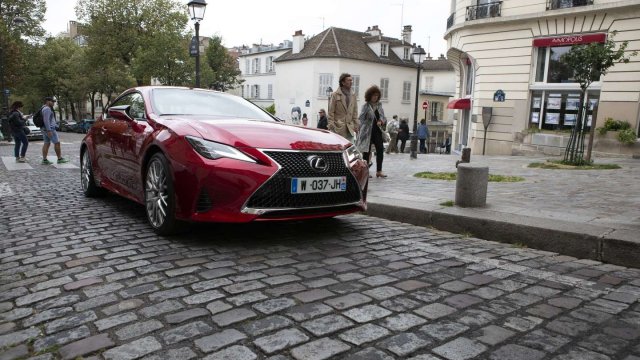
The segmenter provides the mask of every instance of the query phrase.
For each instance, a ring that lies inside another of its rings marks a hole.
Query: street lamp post
[[[200,45],[199,32],[200,22],[204,17],[205,9],[207,4],[205,0],[192,0],[187,4],[189,9],[189,14],[191,18],[194,22],[195,30],[195,35],[197,43],[196,56],[195,63],[196,61],[196,76],[195,87],[200,89]]]
[[[417,121],[418,113],[419,91],[420,80],[421,64],[421,59],[426,53],[422,47],[419,46],[413,49],[412,55],[414,55],[414,60],[417,56],[417,75],[416,88],[415,103],[414,116],[413,131],[410,140],[410,159],[417,159]]]
[[[325,92],[327,97],[328,102],[327,109],[327,115],[329,111],[330,99],[331,95],[333,91],[333,90],[330,86],[328,86]]]

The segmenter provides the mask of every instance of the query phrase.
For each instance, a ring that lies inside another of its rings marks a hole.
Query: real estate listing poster
[[[534,123],[539,123],[540,112],[532,112],[531,117],[531,122]]]
[[[577,117],[577,115],[575,114],[565,114],[564,119],[564,125],[575,125]]]
[[[561,97],[554,97],[550,96],[547,101],[547,109],[559,110],[561,107],[561,103],[562,101]]]
[[[578,110],[580,102],[580,99],[572,98],[567,98],[566,106],[566,110],[570,111],[574,110]]]
[[[538,109],[541,107],[541,98],[537,97],[533,99],[533,103],[532,107]]]
[[[558,113],[547,113],[545,117],[545,123],[548,124],[559,124],[559,120],[560,114]]]

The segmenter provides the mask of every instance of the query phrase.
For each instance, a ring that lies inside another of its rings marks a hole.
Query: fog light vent
[[[200,194],[198,198],[196,209],[197,212],[202,213],[200,212],[205,212],[210,210],[212,206],[212,202],[210,197],[206,190],[203,189]]]

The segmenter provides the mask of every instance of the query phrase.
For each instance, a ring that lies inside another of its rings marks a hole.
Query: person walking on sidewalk
[[[386,129],[390,136],[390,140],[386,152],[388,154],[392,153],[390,152],[398,153],[397,142],[399,124],[397,119],[397,115],[393,115],[392,119],[387,123],[387,127]]]
[[[398,140],[401,141],[401,145],[400,150],[401,153],[404,153],[405,146],[407,141],[409,137],[409,129],[407,121],[403,119],[400,123],[398,134]]]
[[[319,129],[323,129],[328,130],[328,124],[326,114],[324,109],[320,109],[319,112],[320,119],[318,120],[317,127]]]
[[[17,162],[26,163],[26,154],[29,142],[26,135],[28,130],[26,126],[24,117],[21,111],[23,104],[21,101],[16,101],[11,104],[8,119],[12,137],[15,140],[14,153]]]
[[[55,112],[53,111],[53,107],[56,101],[53,97],[46,97],[44,106],[42,108],[42,114],[44,126],[42,129],[43,135],[43,144],[42,153],[43,159],[41,164],[46,165],[53,164],[47,158],[50,145],[52,143],[54,144],[54,148],[57,158],[57,163],[60,164],[66,163],[69,161],[62,157],[60,143],[56,129],[57,122],[55,116]]]
[[[426,143],[428,136],[428,127],[427,127],[425,119],[422,119],[417,129],[417,134],[419,142],[419,149],[420,153],[425,154],[427,153]]]
[[[331,94],[328,111],[328,128],[330,131],[340,135],[350,141],[354,142],[354,137],[359,128],[357,104],[357,98],[352,89],[353,80],[351,75],[347,73],[342,73],[339,79],[339,88]]]
[[[364,153],[362,158],[368,162],[371,156],[371,145],[375,145],[376,155],[376,178],[386,178],[387,176],[382,171],[382,166],[384,153],[382,129],[386,121],[384,111],[382,105],[379,101],[381,92],[378,86],[374,85],[365,91],[365,103],[362,107],[359,117],[360,128],[356,144],[360,152]]]

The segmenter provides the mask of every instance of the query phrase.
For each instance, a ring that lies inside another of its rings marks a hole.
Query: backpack
[[[43,116],[42,112],[43,108],[42,106],[34,115],[32,119],[34,125],[40,128],[41,128],[45,127],[44,122]]]

